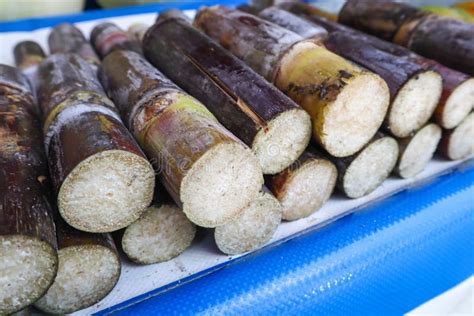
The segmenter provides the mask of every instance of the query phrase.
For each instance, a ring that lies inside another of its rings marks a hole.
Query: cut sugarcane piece
[[[438,73],[432,70],[428,70],[414,62],[405,59],[399,58],[365,42],[361,41],[351,33],[341,32],[334,32],[329,34],[323,42],[328,49],[357,63],[380,75],[387,82],[391,96],[391,105],[385,123],[386,128],[394,135],[398,137],[407,137],[425,124],[433,114],[440,99],[442,91],[442,78]]]
[[[70,225],[83,231],[96,232],[111,232],[127,226],[139,218],[149,205],[152,199],[154,183],[154,173],[153,169],[125,128],[117,118],[85,108],[86,113],[78,114],[79,107],[70,107],[63,110],[57,119],[66,122],[72,122],[61,126],[51,139],[49,150],[50,168],[54,184],[58,194],[58,204],[61,215]]]
[[[108,234],[93,234],[79,231],[69,226],[58,216],[55,221],[57,227],[59,266],[57,275],[53,283],[44,296],[35,302],[34,306],[44,312],[51,314],[68,314],[85,308],[95,304],[105,297],[114,287],[120,277],[121,265],[112,237]]]
[[[173,8],[160,12],[156,20],[156,23],[169,19],[181,19],[185,22],[192,23],[192,19],[185,15],[183,11],[178,9]]]
[[[196,231],[196,227],[174,203],[167,203],[160,205],[154,205],[150,206],[140,219],[133,223],[125,229],[121,238],[121,245],[123,250],[130,259],[135,262],[141,264],[150,264],[167,261],[179,255],[190,246],[194,238]]]
[[[22,41],[15,45],[14,49],[14,53],[15,63],[21,70],[26,72],[28,68],[35,67],[44,60],[46,56],[41,46],[37,42],[26,40],[28,41]]]
[[[46,182],[47,173],[47,162],[43,151],[39,118],[30,109],[36,106],[32,101],[31,90],[29,99],[21,96],[30,89],[27,84],[20,93],[15,89],[0,87],[0,245],[0,314],[11,314],[31,304],[43,295],[53,281],[57,271],[57,245],[51,207],[48,200],[48,194]],[[26,80],[18,69],[4,65],[0,65],[0,75],[16,73],[15,77],[3,78],[20,86],[24,85]],[[17,82],[15,78],[24,78]],[[7,72],[3,70],[9,68]]]
[[[351,157],[337,158],[330,157],[338,169],[338,187],[348,198],[358,198],[366,195],[370,193],[382,184],[384,180],[388,177],[396,165],[399,154],[399,149],[397,141],[394,138],[386,136],[381,133],[377,133],[375,137],[360,151]]]
[[[110,54],[104,59],[100,73],[101,79],[108,92],[116,103],[140,143],[160,171],[160,178],[175,202],[179,205],[190,220],[196,224],[205,227],[213,227],[224,224],[239,215],[244,206],[254,200],[263,184],[263,176],[257,159],[246,146],[220,124],[212,114],[199,102],[181,90],[138,54],[128,51],[117,51]]]
[[[85,103],[87,98],[96,98],[105,106],[115,111],[115,106],[106,96],[100,83],[97,78],[96,71],[82,58],[76,54],[67,54],[57,53],[50,56],[41,63],[38,69],[37,91],[38,101],[45,119],[52,112],[58,112],[67,106],[67,101],[77,96],[81,98],[80,103]],[[45,125],[50,125],[47,121]]]
[[[63,23],[55,26],[52,30],[48,38],[49,49],[52,54],[61,53],[76,53],[94,66],[100,65],[100,61],[92,46],[87,40],[82,32],[72,24],[68,23]]]
[[[206,105],[221,123],[251,148],[257,157],[265,174],[275,174],[287,167],[302,153],[308,144],[311,136],[311,123],[309,115],[289,98],[259,75],[204,34],[185,21],[179,18],[170,18],[154,25],[147,34],[144,40],[145,54],[150,61],[172,80]]]
[[[328,20],[333,21],[337,21],[338,17],[335,15],[326,11],[319,9],[316,7],[303,2],[297,1],[282,1],[284,2],[274,4],[279,8],[283,9],[297,15],[306,16],[320,16]]]
[[[230,222],[224,225],[216,227],[214,233],[215,241],[218,247],[223,253],[231,255],[238,254],[257,249],[261,247],[271,239],[281,221],[281,215],[282,211],[280,203],[274,196],[267,192],[262,192],[257,198],[244,208],[242,214]]]
[[[60,54],[49,57],[39,68],[39,94],[43,101],[45,146],[49,157],[50,171],[57,196],[59,211],[68,224],[80,230],[91,232],[108,232],[117,230],[127,226],[139,218],[149,205],[152,199],[155,178],[153,168],[121,121],[112,102],[107,98],[96,77],[84,78],[85,73],[91,75],[90,65],[77,55]],[[73,88],[63,87],[67,82],[76,83],[76,92]],[[52,87],[48,82],[57,82]],[[72,90],[72,95],[66,93]]]
[[[472,111],[457,127],[451,130],[443,130],[443,133],[439,148],[440,153],[445,157],[451,160],[458,160],[466,158],[474,154],[474,114]]]
[[[281,203],[282,209],[282,219],[290,221],[306,217],[310,215],[322,207],[329,198],[333,191],[337,180],[337,171],[335,167],[331,162],[317,154],[313,149],[309,148],[294,163],[282,172],[276,175],[266,177],[266,184],[269,189]]]
[[[310,38],[320,37],[324,37],[328,33],[324,27],[320,27],[293,14],[277,7],[269,7],[258,13],[259,17],[283,27],[307,39]]]
[[[389,105],[389,92],[386,84],[379,76],[361,69],[310,40],[304,41],[302,37],[281,27],[246,13],[219,7],[203,8],[198,12],[194,24],[231,51],[235,55],[246,62],[256,71],[264,76],[304,108],[311,116],[313,123],[313,136],[318,143],[334,156],[348,156],[360,150],[373,136],[381,125]]]
[[[133,23],[128,27],[127,32],[128,36],[139,43],[142,43],[143,38],[145,34],[149,27],[149,25],[142,23]]]
[[[98,54],[102,59],[111,52],[115,50],[130,50],[141,54],[142,52],[141,46],[139,42],[129,37],[126,32],[116,25],[116,24],[108,22],[104,22],[95,26],[90,35],[91,39],[90,40],[93,46]]]
[[[402,25],[420,17],[427,15],[428,13],[420,10],[407,4],[393,1],[368,1],[348,0],[339,13],[338,20],[339,22],[384,39],[390,41],[394,38],[395,35]]]
[[[421,55],[435,60],[447,66],[470,75],[474,76],[474,25],[445,17],[435,15],[431,15],[422,19],[414,29],[406,45],[411,50]]]
[[[395,171],[401,178],[410,178],[414,177],[424,170],[426,166],[433,156],[441,138],[441,128],[435,124],[428,124],[410,137],[399,139],[399,148],[400,146],[399,159]]]

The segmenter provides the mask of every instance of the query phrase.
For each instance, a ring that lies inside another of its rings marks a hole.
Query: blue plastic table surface
[[[457,170],[416,188],[403,191],[393,196],[370,205],[325,227],[306,231],[295,237],[223,265],[216,271],[196,275],[119,304],[102,311],[98,314],[223,314],[247,315],[260,314],[305,314],[398,315],[406,312],[461,282],[473,274],[474,266],[474,242],[472,236],[474,229],[474,169],[472,161]],[[168,8],[195,9],[202,5],[213,5],[217,4],[236,5],[247,1],[183,1],[171,3],[86,12],[82,14],[0,23],[0,31],[27,31],[56,24],[64,21],[76,22],[108,17],[161,11]]]

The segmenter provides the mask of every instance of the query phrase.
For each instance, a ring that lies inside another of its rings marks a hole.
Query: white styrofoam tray
[[[96,305],[75,313],[79,315],[87,315],[115,305],[140,295],[175,282],[202,271],[211,271],[213,267],[223,264],[240,256],[228,256],[220,253],[214,244],[211,234],[207,234],[204,238],[197,239],[189,249],[176,258],[167,262],[145,266],[138,266],[124,259],[122,265],[122,273],[117,285],[111,293]],[[280,226],[269,244],[278,242],[311,227],[324,225],[353,211],[371,201],[380,199],[416,184],[452,168],[461,162],[449,162],[436,158],[428,166],[425,171],[413,179],[405,180],[393,177],[384,182],[382,186],[369,195],[360,199],[350,200],[337,193],[319,210],[309,217],[293,222],[283,222]],[[47,37],[51,28],[44,28],[29,32],[16,32],[0,33],[0,63],[13,65],[14,61],[12,52],[15,44],[20,41],[28,39],[38,41],[47,52]],[[125,29],[134,22],[139,22],[151,25],[156,18],[156,14],[138,14],[133,15],[82,22],[75,24],[88,36],[95,25],[102,21],[112,21]],[[191,18],[195,11],[185,11]]]

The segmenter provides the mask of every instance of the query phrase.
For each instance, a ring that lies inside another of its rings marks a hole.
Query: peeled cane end
[[[398,144],[396,140],[390,137],[384,137],[373,142],[363,149],[347,168],[342,180],[342,189],[347,196],[351,198],[358,198],[367,195],[377,188],[390,174],[394,168],[398,158],[399,150]]]
[[[0,314],[10,314],[20,310],[33,303],[44,294],[53,281],[57,271],[58,265],[58,260],[56,252],[48,243],[35,238],[19,235],[11,235],[9,236],[0,236]]]
[[[191,167],[183,178],[180,190],[180,198],[183,205],[183,211],[192,222],[203,227],[214,227],[222,225],[237,217],[246,205],[256,198],[263,184],[263,175],[258,160],[250,150],[235,142],[225,142],[214,146],[198,159]]]
[[[335,101],[330,104],[324,114],[324,122],[322,126],[320,139],[325,149],[332,155],[336,157],[344,157],[349,156],[357,152],[370,141],[380,127],[388,110],[389,102],[389,91],[385,81],[377,75],[367,72],[361,72],[348,82],[337,97]]]
[[[407,137],[428,122],[430,118],[435,110],[440,98],[442,91],[442,78],[436,71],[426,71],[416,75],[411,78],[401,87],[392,103],[388,116],[388,127],[393,135],[400,137]]]
[[[322,207],[329,198],[333,191],[336,184],[337,176],[337,169],[332,163],[324,159],[313,159],[306,162],[301,168],[294,170],[284,186],[284,188],[277,196],[283,208],[282,219],[289,221],[300,219],[310,215]]]
[[[122,238],[122,247],[124,251],[131,260],[141,264],[149,264],[167,261],[179,255],[190,246],[194,238],[196,231],[195,225],[190,222],[182,211],[177,206],[165,204],[161,206],[151,206],[141,218],[127,227]]]
[[[474,109],[474,77],[465,81],[454,89],[446,101],[441,118],[439,121],[440,124],[443,128],[450,129],[454,128],[460,124],[463,119],[467,116],[472,109]]]
[[[121,268],[119,259],[115,252],[106,247],[97,245],[89,245],[85,246],[73,246],[64,248],[58,251],[59,259],[59,269],[55,280],[44,296],[33,305],[44,312],[54,314],[64,314],[69,313],[86,308],[96,303],[106,296],[113,288],[117,282],[120,275]]]
[[[455,129],[451,131],[448,142],[447,147],[447,151],[446,155],[449,159],[453,160],[457,160],[466,158],[474,154],[474,113],[471,112]],[[443,134],[443,138],[445,137]]]
[[[431,160],[441,138],[442,130],[437,124],[429,124],[420,130],[409,140],[407,145],[404,150],[400,153],[400,157],[396,169],[396,173],[403,178],[411,178],[422,172],[430,160]]]
[[[313,41],[301,41],[290,48],[281,59],[274,81],[276,85],[309,113],[313,124],[313,137],[332,155],[336,157],[343,157],[351,155],[360,150],[375,134],[381,125],[388,109],[390,98],[388,86],[380,76],[360,69],[341,57],[320,46]]]
[[[58,204],[61,215],[70,225],[82,231],[98,233],[114,231],[125,227],[136,221],[151,203],[153,196],[155,176],[153,169],[148,161],[142,157],[127,151],[117,150],[111,150],[98,153],[86,159],[77,165],[66,178],[61,187],[58,196]]]
[[[261,129],[255,137],[252,148],[260,163],[264,174],[274,174],[282,171],[297,159],[303,152],[309,143],[311,136],[311,120],[308,114],[303,109],[293,109],[295,110],[285,111],[269,122],[266,127]]]
[[[241,215],[230,222],[224,225],[216,227],[214,234],[215,240],[218,247],[222,252],[231,255],[238,254],[257,249],[269,241],[273,235],[281,221],[281,206],[277,199],[268,193],[261,193],[260,196],[245,207]]]

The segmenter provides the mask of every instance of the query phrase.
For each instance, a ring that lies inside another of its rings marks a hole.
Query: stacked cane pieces
[[[338,21],[345,24],[382,38],[389,41],[393,41],[425,57],[434,59],[447,66],[470,75],[474,75],[474,32],[474,25],[456,20],[425,12],[404,3],[389,1],[365,1],[349,0],[340,11]]]
[[[53,183],[58,194],[58,204],[62,217],[72,226],[84,231],[95,232],[108,232],[117,230],[127,226],[137,219],[145,210],[152,200],[154,183],[154,171],[131,135],[122,123],[114,105],[105,95],[94,71],[84,59],[74,54],[54,54],[44,61],[39,68],[38,96],[44,119],[45,146],[48,154]]]
[[[118,50],[110,54],[103,60],[100,73],[102,83],[119,108],[125,121],[148,155],[160,169],[160,178],[169,193],[191,221],[200,226],[207,227],[215,227],[226,223],[239,215],[244,207],[257,197],[263,182],[262,173],[258,161],[248,148],[222,126],[210,112],[199,102],[184,92],[151,65],[139,54],[129,51]]]
[[[38,72],[38,96],[44,119],[43,131],[45,136],[45,147],[47,151],[53,183],[58,196],[58,206],[62,217],[73,227],[87,232],[111,232],[127,226],[137,219],[145,210],[152,200],[154,181],[154,171],[138,146],[123,124],[112,102],[106,97],[94,72],[87,62],[77,55],[71,54],[53,54],[40,65]]]
[[[311,123],[309,115],[290,99],[211,39],[176,14],[170,18],[160,17],[155,25],[146,33],[143,44],[146,56],[150,62],[181,87],[202,102],[224,126],[250,147],[258,159],[264,174],[275,174],[285,169],[300,156],[309,143],[311,132]]]
[[[395,142],[388,140],[388,145],[372,139],[382,123],[389,105],[389,88],[379,76],[361,69],[321,46],[318,40],[306,40],[299,35],[277,25],[248,14],[219,7],[203,8],[198,14],[194,23],[200,28],[258,71],[267,75],[277,86],[305,109],[313,119],[313,137],[323,149],[322,155],[329,158],[338,166],[345,164],[336,160],[352,161],[360,161],[348,174],[358,175],[349,187],[361,188],[356,195],[347,190],[343,190],[349,197],[358,197],[369,193],[379,185],[392,171],[398,154],[398,148]],[[301,205],[297,208],[293,208],[287,218],[295,220],[312,212]],[[364,163],[375,163],[377,167],[369,174],[352,170],[360,168],[370,169]],[[335,173],[328,172],[324,185],[328,188],[334,185]],[[276,189],[273,184],[268,184],[273,192],[283,200],[281,193],[289,189]],[[291,198],[294,202],[284,204],[295,206],[298,202],[296,196],[288,193],[287,198]],[[324,202],[328,195],[324,190],[319,190],[320,201]],[[284,46],[279,39],[286,37],[293,39]],[[267,67],[261,68],[256,60],[268,62]],[[344,177],[347,168],[340,168],[339,175]],[[315,33],[322,34],[327,33],[321,29]],[[314,199],[315,194],[312,199],[315,205],[321,204]],[[374,150],[380,146],[386,151]],[[293,189],[300,191],[295,183]],[[288,179],[284,174],[280,179]],[[365,157],[360,159],[354,159],[359,156]],[[256,48],[250,48],[254,43]]]
[[[69,313],[93,305],[110,292],[116,283],[120,274],[120,263],[114,243],[109,234],[93,234],[79,231],[66,224],[55,208],[54,218],[58,248],[58,270],[53,282],[46,293],[34,303],[37,308],[49,313]],[[15,52],[21,52],[21,54],[15,54],[16,63],[19,68],[28,70],[36,67],[35,63],[40,63],[44,53],[39,45],[33,42],[21,42],[15,48]],[[41,181],[45,184],[48,195],[52,195],[47,177],[43,176]],[[35,71],[30,73],[35,77]],[[37,132],[40,133],[40,125]]]
[[[474,132],[469,126],[467,117],[474,107],[474,79],[463,73],[449,68],[433,60],[421,56],[405,48],[356,31],[352,29],[328,20],[320,16],[321,12],[314,10],[311,6],[300,3],[287,3],[279,6],[301,16],[306,20],[323,27],[330,32],[342,32],[349,33],[359,41],[402,59],[419,65],[428,70],[433,70],[440,74],[443,80],[443,88],[441,96],[432,119],[443,128],[439,151],[444,156],[449,159],[463,159],[474,153],[474,147],[470,141]],[[406,139],[416,140],[417,145],[406,147],[402,142],[401,147],[417,151],[417,155],[407,155],[412,156],[422,155],[424,159],[418,159],[414,163],[421,167],[420,161],[428,161],[428,153],[433,150],[424,150],[418,146],[423,143],[426,149],[429,145],[421,140],[427,138],[415,136],[423,131],[425,136],[432,130],[431,145],[438,132],[433,126],[431,128],[421,129]],[[379,10],[387,4],[378,3],[375,7]],[[359,14],[369,14],[370,10],[366,12],[362,10]],[[377,34],[375,29],[367,31]],[[395,3],[395,7],[404,4]],[[448,141],[453,136],[454,142]],[[365,28],[356,24],[361,30]],[[386,15],[396,14],[393,12]],[[370,22],[372,26],[376,24]],[[448,143],[452,144],[446,147]],[[403,162],[401,158],[399,163]]]
[[[10,66],[0,65],[0,193],[2,197],[0,201],[0,275],[0,314],[9,314],[18,311],[34,302],[43,295],[54,280],[58,266],[56,237],[51,208],[45,183],[48,176],[46,159],[44,155],[39,119],[31,89],[27,80],[20,71]]]
[[[441,92],[441,78],[438,73],[413,61],[398,58],[400,54],[391,54],[393,49],[389,50],[385,46],[390,44],[361,34],[351,29],[321,17],[303,15],[307,20],[277,7],[269,7],[259,13],[259,16],[301,35],[316,39],[332,51],[368,68],[381,76],[388,83],[391,93],[391,105],[383,126],[386,130],[396,137],[400,146],[398,163],[395,170],[398,175],[405,178],[413,177],[423,170],[433,155],[435,151],[441,136],[441,130],[435,123],[424,126],[430,118],[437,107]],[[366,161],[369,166],[376,162],[370,158],[378,152],[383,156],[383,151],[373,150],[382,142],[375,142],[358,154],[365,157],[369,151],[373,153],[362,160],[331,158],[339,168],[339,186],[349,197],[358,197],[371,191],[379,185],[384,178],[382,173],[378,174],[373,172],[360,161]],[[282,7],[298,12],[312,12],[308,5],[300,4],[290,5],[286,4]],[[380,162],[386,162],[387,167],[392,166],[395,155],[391,155],[392,159],[383,159],[376,165],[378,169]],[[353,167],[346,173],[347,167],[353,164],[362,168],[359,172],[352,172]],[[365,181],[357,181],[358,176],[364,177]],[[360,185],[350,185],[350,183],[363,183]],[[392,153],[397,152],[392,144]]]
[[[274,84],[308,112],[312,118],[314,139],[333,156],[340,157],[352,155],[361,149],[375,134],[381,125],[387,111],[389,100],[389,92],[386,84],[379,76],[361,69],[311,40],[305,40],[300,36],[274,24],[245,13],[217,6],[200,10],[197,15],[194,24],[263,76]]]

